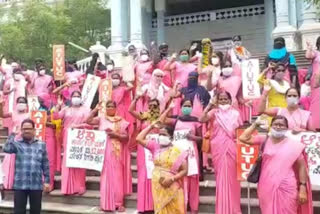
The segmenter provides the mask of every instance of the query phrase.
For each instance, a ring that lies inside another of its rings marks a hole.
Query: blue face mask
[[[184,116],[188,116],[191,115],[192,111],[192,108],[190,107],[182,107],[182,113]]]

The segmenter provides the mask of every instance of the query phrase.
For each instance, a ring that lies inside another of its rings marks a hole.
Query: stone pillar
[[[289,51],[295,51],[299,49],[298,42],[297,33],[297,29],[291,25],[290,26],[289,19],[289,1],[287,0],[277,0],[275,1],[276,5],[276,28],[272,31],[273,38],[280,37],[280,36],[284,38],[286,42],[286,46]]]
[[[155,8],[157,12],[157,40],[158,44],[165,42],[165,37],[164,24],[165,12],[166,8],[166,4],[165,0],[158,0],[156,1],[155,2]]]
[[[123,50],[123,37],[122,33],[123,19],[121,18],[122,10],[123,9],[122,4],[123,0],[111,0],[111,46],[108,47],[107,52],[108,53],[110,58],[114,60],[116,66],[120,66],[121,60],[121,54]]]
[[[131,29],[130,36],[130,44],[133,44],[139,50],[145,48],[142,41],[142,17],[141,4],[141,0],[130,0],[130,31]]]
[[[107,52],[107,48],[105,46],[101,45],[100,41],[97,41],[95,45],[92,46],[88,49],[93,53],[98,53],[101,61],[105,66],[105,55]]]
[[[315,5],[311,3],[304,2],[302,8],[302,23],[299,29],[301,36],[302,43],[302,47],[305,51],[306,47],[306,41],[308,41],[315,46],[316,40],[319,35],[320,37],[320,24],[317,20],[317,13]]]
[[[122,32],[122,44],[124,47],[129,43],[130,37],[130,32],[129,25],[130,13],[129,2],[126,0],[120,0],[118,1],[122,1],[121,8],[121,19],[122,24],[121,28]]]
[[[274,5],[272,0],[271,1],[265,0],[264,2],[265,12],[265,16],[266,34],[266,51],[268,51],[272,49],[272,32],[275,27],[275,18],[274,9],[273,5]]]

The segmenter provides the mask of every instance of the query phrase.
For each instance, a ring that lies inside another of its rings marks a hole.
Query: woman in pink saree
[[[217,103],[209,103],[200,119],[201,122],[206,122],[211,121],[213,123],[210,146],[213,164],[216,180],[216,205],[215,213],[228,214],[241,214],[240,203],[240,183],[237,179],[236,154],[236,148],[235,133],[237,128],[242,125],[240,113],[231,106],[232,98],[228,92],[221,92],[217,94]],[[211,109],[212,107],[218,107],[218,108]]]
[[[141,89],[142,86],[148,83],[151,79],[152,73],[154,68],[153,65],[153,61],[150,60],[150,58],[148,50],[141,50],[140,53],[140,57],[134,68],[135,72],[135,80],[136,78],[135,85],[135,89],[136,87],[135,93],[138,93]]]
[[[9,136],[13,130],[15,133],[18,133],[17,137],[19,137],[21,132],[20,133],[20,129],[22,121],[30,117],[30,115],[28,111],[27,99],[24,97],[18,97],[16,101],[16,111],[13,112],[15,113],[4,113],[2,109],[0,117],[3,118],[11,118],[12,120],[12,126],[9,130]],[[4,179],[3,184],[5,189],[11,190],[13,187],[14,182],[15,166],[15,154],[10,154],[6,153],[2,164],[3,169]]]
[[[103,211],[113,211],[118,210],[118,212],[125,212],[124,202],[125,192],[124,188],[126,183],[124,173],[125,159],[123,154],[124,152],[124,145],[129,141],[128,129],[129,123],[121,117],[116,115],[116,103],[112,101],[108,101],[106,104],[106,116],[96,116],[101,107],[99,104],[91,113],[89,117],[87,123],[91,125],[99,125],[99,130],[106,131],[108,135],[108,139],[105,153],[104,166],[101,174],[100,183],[100,193],[101,197],[100,202],[100,206]]]
[[[63,144],[64,152],[62,165],[61,169],[61,190],[62,194],[68,195],[77,194],[84,194],[86,190],[86,184],[85,186],[86,178],[86,170],[78,168],[70,168],[66,167],[66,154],[67,138],[68,128],[74,128],[81,127],[86,121],[90,113],[90,108],[82,105],[81,94],[79,91],[74,91],[71,95],[71,107],[65,107],[61,109],[63,102],[59,101],[53,114],[53,119],[58,120],[56,119],[61,119],[63,124]]]
[[[137,137],[137,141],[144,147],[150,150],[153,156],[153,160],[155,167],[152,173],[152,194],[154,202],[154,208],[155,214],[185,214],[183,186],[183,178],[187,173],[187,168],[186,159],[187,155],[186,152],[182,152],[172,144],[173,128],[168,126],[159,130],[159,138],[158,142],[154,140],[148,141],[146,138],[148,134],[157,125],[153,124],[144,129]]]
[[[320,55],[320,38],[319,36],[316,43],[317,49],[318,50],[313,50],[312,46],[308,42],[307,44],[308,48],[306,52],[306,58],[307,58],[312,60],[312,73],[310,85],[311,87],[311,94],[310,107],[309,109],[312,113],[312,119],[313,125],[315,129],[320,129],[320,110],[319,112],[320,106]]]
[[[260,134],[253,137],[252,133],[254,132],[260,121],[258,121],[252,124],[240,137],[240,141],[247,144],[265,144],[262,156],[262,163],[260,176],[258,186],[258,194],[260,207],[263,214],[269,214],[273,213],[282,214],[311,214],[313,213],[312,209],[304,209],[300,206],[308,202],[307,183],[308,178],[303,156],[305,145],[294,139],[286,136],[286,132],[288,131],[288,120],[282,116],[277,116],[272,119],[270,132],[268,136]]]

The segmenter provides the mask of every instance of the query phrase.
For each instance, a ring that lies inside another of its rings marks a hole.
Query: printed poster
[[[45,111],[32,111],[31,114],[31,118],[35,123],[35,138],[40,140],[41,141],[45,142],[45,134],[47,118],[47,112]]]
[[[40,105],[38,98],[38,96],[32,95],[28,95],[27,100],[28,104],[28,108],[29,112],[36,111],[39,109]]]
[[[100,82],[101,78],[97,76],[90,74],[88,74],[83,87],[82,92],[82,97],[83,105],[90,108],[91,105],[95,95],[98,89]]]
[[[258,81],[259,73],[260,75],[259,59],[249,59],[251,60],[246,60],[242,61],[241,65],[242,81],[242,87],[243,95],[244,99],[255,99],[260,98],[261,94],[260,93],[260,87]]]
[[[108,100],[111,100],[112,96],[112,80],[108,78],[101,81],[99,88],[99,102],[102,102],[102,107],[100,111],[99,110],[99,115],[105,115],[106,113],[106,104]]]
[[[98,171],[102,171],[104,161],[106,145],[107,141],[107,136],[105,131],[90,130],[82,129],[68,129],[67,147],[66,156],[66,166],[70,168],[81,168],[94,170]]]
[[[249,173],[252,167],[255,163],[259,155],[259,145],[247,145],[240,142],[239,139],[240,135],[244,132],[244,129],[237,129],[237,179],[240,181],[246,181]],[[258,134],[257,130],[253,135],[257,135]]]
[[[53,68],[54,80],[62,80],[64,79],[65,71],[65,49],[64,45],[53,45]]]
[[[188,176],[195,175],[199,174],[198,163],[196,157],[196,152],[194,148],[194,143],[191,141],[187,139],[187,135],[191,132],[190,131],[189,129],[185,129],[181,130],[178,130],[174,132],[174,139],[173,144],[183,151],[187,151],[188,153],[188,172],[187,174]]]

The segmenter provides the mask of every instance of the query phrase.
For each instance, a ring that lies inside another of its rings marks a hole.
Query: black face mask
[[[274,49],[280,49],[284,47],[285,47],[283,43],[281,42],[278,42],[274,43]]]

